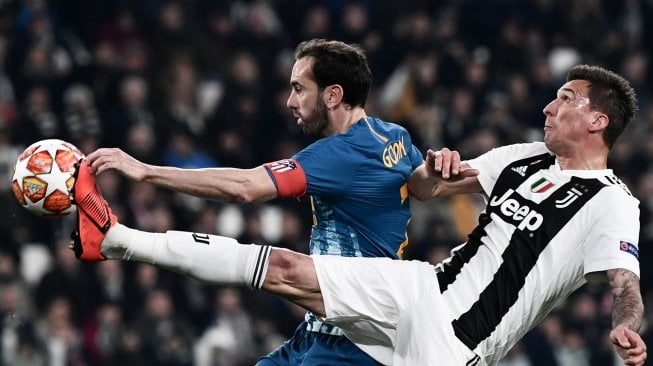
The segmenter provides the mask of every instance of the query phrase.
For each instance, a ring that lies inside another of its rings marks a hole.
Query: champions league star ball
[[[59,217],[75,212],[77,206],[72,203],[70,195],[75,180],[74,175],[75,165],[84,155],[78,148],[67,142],[57,139],[47,139],[36,142],[28,147],[18,158],[14,170],[12,181],[13,193],[20,204],[35,215],[48,218]]]

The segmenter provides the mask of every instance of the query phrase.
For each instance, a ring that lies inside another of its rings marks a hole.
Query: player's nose
[[[554,116],[557,108],[556,107],[556,101],[554,100],[547,104],[543,110],[543,114],[546,116]]]
[[[298,107],[298,105],[295,96],[294,98],[294,93],[291,93],[288,98],[286,102],[286,106],[290,109],[297,109]]]

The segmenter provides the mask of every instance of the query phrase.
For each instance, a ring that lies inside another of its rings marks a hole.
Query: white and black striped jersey
[[[639,202],[610,170],[561,170],[554,155],[541,143],[511,145],[495,149],[468,162],[470,166],[480,170],[479,180],[487,197],[487,207],[479,218],[479,224],[470,235],[466,243],[454,249],[451,257],[441,264],[437,275],[440,289],[453,314],[452,326],[457,337],[490,365],[494,365],[521,338],[561,301],[587,281],[604,275],[605,270],[622,267],[639,275],[638,248],[639,226]]]

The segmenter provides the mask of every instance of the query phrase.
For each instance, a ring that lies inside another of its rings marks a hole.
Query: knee
[[[270,254],[267,277],[265,282],[276,283],[292,283],[293,278],[296,274],[295,266],[297,265],[297,253],[282,249],[274,248]]]
[[[270,254],[268,269],[265,281],[269,284],[280,285],[287,285],[294,286],[305,283],[307,277],[314,277],[314,268],[312,260],[310,256],[285,249],[277,248],[273,248]]]

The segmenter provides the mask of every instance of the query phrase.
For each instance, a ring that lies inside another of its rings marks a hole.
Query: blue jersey
[[[408,197],[407,181],[413,170],[423,162],[423,156],[413,144],[410,135],[403,127],[369,117],[354,124],[344,133],[331,136],[317,141],[301,151],[292,158],[302,166],[306,179],[306,194],[311,196],[314,223],[310,243],[310,254],[324,254],[346,256],[384,257],[398,258],[407,243],[406,230],[411,216]]]
[[[289,159],[267,164],[268,172],[276,183],[280,197],[298,197],[307,193],[311,199],[314,222],[310,242],[310,254],[399,258],[407,243],[407,226],[411,216],[408,197],[407,181],[415,168],[422,164],[423,156],[413,144],[410,135],[403,127],[377,119],[368,117],[351,126],[346,132],[318,140]],[[257,366],[316,364],[335,364],[364,366],[379,364],[359,349],[344,336],[339,328],[322,322],[313,314],[309,312],[293,337],[276,350],[258,361]]]

